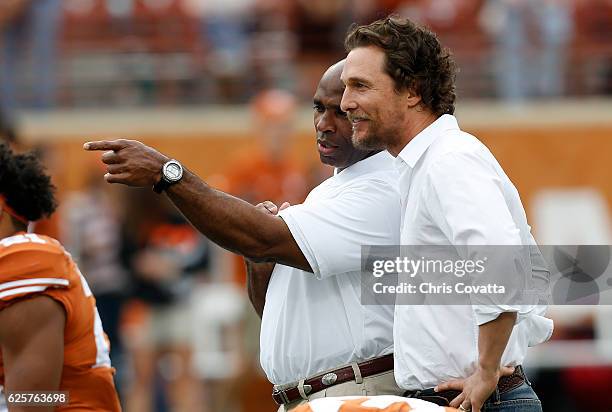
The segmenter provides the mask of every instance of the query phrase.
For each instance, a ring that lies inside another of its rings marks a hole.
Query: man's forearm
[[[252,305],[260,318],[262,318],[264,309],[267,290],[271,276],[275,266],[275,263],[256,263],[247,259],[245,261],[247,273],[247,279],[248,295]]]
[[[479,367],[486,371],[498,371],[500,366],[501,358],[508,342],[511,333],[516,320],[517,313],[513,312],[504,312],[498,316],[495,320],[486,323],[479,326],[479,336],[478,340],[479,358]]]
[[[214,242],[231,251],[250,258],[260,258],[262,254],[258,251],[266,244],[269,237],[266,221],[270,219],[277,219],[261,212],[247,202],[212,188],[192,173],[186,170],[184,176],[180,183],[172,186],[166,192],[172,201],[192,224],[201,232]]]
[[[202,233],[218,245],[256,261],[273,261],[312,272],[311,268],[284,221],[278,217],[262,211],[242,200],[212,188],[188,170],[184,170],[182,179],[168,188],[166,192],[171,200],[190,222]],[[107,172],[104,177],[108,183],[116,183],[140,187],[150,187],[160,180],[163,166],[170,158],[136,140],[117,139],[113,141],[94,141],[83,144],[86,151],[103,151],[102,160],[107,166]]]
[[[182,181],[170,187],[167,191],[169,198],[195,227],[212,241],[229,250],[256,261],[272,260],[305,270],[310,270],[308,263],[299,250],[285,224],[280,218],[260,211],[247,202],[210,187],[191,172],[186,169]],[[291,241],[298,253],[287,253],[287,247]]]

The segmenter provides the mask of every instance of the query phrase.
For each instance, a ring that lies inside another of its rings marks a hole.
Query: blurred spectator
[[[252,91],[251,95],[267,88],[282,88],[294,91],[297,85],[295,70],[296,50],[296,41],[294,33],[291,31],[290,18],[293,2],[281,0],[256,0],[253,11],[251,42],[252,73],[250,73],[252,82],[250,86]]]
[[[245,358],[246,353],[243,346],[245,312],[252,311],[248,303],[243,289],[230,282],[207,282],[196,288],[193,294],[193,321],[194,367],[206,390],[206,400],[210,411],[233,411],[240,408],[241,400],[241,388],[244,383],[245,376],[251,374],[257,358],[257,353],[252,355],[253,364],[249,364],[249,358]]]
[[[255,130],[258,130],[256,145],[241,153],[231,162],[226,174],[229,186],[228,191],[237,196],[254,204],[267,200],[280,204],[286,201],[291,204],[300,203],[304,200],[308,189],[304,170],[297,160],[292,158],[289,151],[292,141],[294,119],[296,107],[295,98],[290,93],[280,90],[268,90],[257,96],[251,103],[255,118]],[[244,283],[246,274],[242,257],[236,256],[235,261],[236,278],[240,283]]]
[[[17,86],[24,82],[32,87],[28,106],[45,109],[50,107],[54,104],[56,82],[55,75],[56,53],[56,44],[61,12],[61,0],[3,0],[0,4],[0,110],[4,111],[10,121],[16,116],[15,112],[20,106],[21,89]],[[26,78],[22,78],[21,74],[27,74]]]
[[[571,39],[573,30],[573,3],[569,0],[488,0],[482,11],[480,20],[482,25],[495,41],[495,56],[498,93],[504,99],[511,102],[518,102],[529,97],[557,97],[563,95],[565,88],[564,81],[566,70],[567,47]]]
[[[612,94],[612,0],[580,0],[575,3],[575,50],[577,71],[582,74],[577,80],[572,82],[572,88],[587,94]]]
[[[123,204],[118,192],[120,188],[106,184],[100,177],[99,167],[89,170],[85,188],[81,191],[70,194],[62,204],[60,210],[60,237],[62,242],[78,264],[83,274],[87,279],[96,299],[98,310],[111,346],[111,361],[116,370],[116,386],[122,395],[124,366],[123,357],[123,346],[119,335],[120,317],[129,284],[128,273],[122,262],[122,237],[121,228],[123,217],[118,206]]]
[[[344,0],[296,0],[295,23],[295,29],[299,39],[300,53],[315,53],[320,54],[322,50],[329,56],[338,56],[344,53],[343,39],[346,29],[341,23],[350,5],[348,1]]]
[[[246,81],[250,64],[250,51],[249,28],[253,5],[256,0],[209,0],[205,1],[193,0],[184,0],[185,7],[201,20],[201,35],[208,47],[206,61],[206,68],[217,81],[218,90],[212,94],[215,101],[243,101],[248,92]]]
[[[156,410],[183,411],[203,410],[199,383],[192,367],[192,339],[191,298],[197,275],[202,275],[209,267],[209,245],[207,239],[194,229],[166,199],[147,191],[135,191],[130,217],[129,234],[137,237],[131,239],[133,246],[130,260],[134,276],[134,296],[148,305],[148,313],[139,325],[132,325],[126,340],[133,364],[134,374],[126,401],[126,409],[132,412],[148,412],[154,410],[152,406],[160,403],[158,398],[154,403],[153,396],[160,396],[155,386],[157,381],[161,380],[168,407]]]
[[[366,24],[383,17],[396,12],[397,9],[402,0],[354,0],[350,2],[348,9],[350,14],[349,23]],[[346,34],[346,29],[343,35]]]
[[[243,199],[255,203],[265,200],[280,201],[288,201],[292,203],[301,202],[306,192],[305,183],[302,170],[296,159],[291,159],[290,152],[294,130],[293,124],[295,120],[296,100],[290,93],[280,90],[268,90],[261,93],[253,99],[251,107],[253,111],[255,120],[255,130],[258,130],[256,145],[240,155],[228,170],[227,175],[233,193],[240,194]]]
[[[457,24],[457,19],[462,9],[463,9],[475,2],[472,0],[410,0],[401,2],[397,7],[397,12],[401,15],[416,21],[436,28],[436,31],[441,28],[447,28]]]

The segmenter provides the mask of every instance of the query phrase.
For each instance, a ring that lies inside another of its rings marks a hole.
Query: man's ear
[[[414,91],[410,90],[407,90],[403,93],[405,93],[405,102],[409,109],[410,108],[414,108],[419,105],[420,105],[422,100],[420,95],[417,95]]]

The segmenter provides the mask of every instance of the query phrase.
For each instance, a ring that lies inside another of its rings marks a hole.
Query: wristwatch
[[[165,190],[170,186],[175,183],[179,182],[183,175],[183,168],[181,164],[175,159],[171,159],[162,166],[161,174],[161,178],[153,187],[153,191],[159,194]]]

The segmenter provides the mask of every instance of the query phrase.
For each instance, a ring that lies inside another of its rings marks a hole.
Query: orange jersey
[[[69,404],[56,408],[60,411],[80,410],[97,411],[121,411],[113,379],[114,370],[110,364],[108,340],[103,330],[93,296],[85,279],[72,259],[58,241],[45,236],[33,234],[18,234],[0,240],[0,311],[12,303],[30,295],[45,294],[61,304],[65,310],[66,318],[64,337],[64,362],[60,390],[69,392]],[[0,352],[0,385],[4,385],[4,373],[2,357]]]

